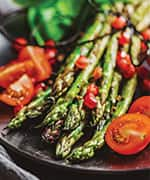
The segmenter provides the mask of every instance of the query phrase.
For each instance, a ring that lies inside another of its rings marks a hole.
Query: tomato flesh
[[[80,56],[77,60],[76,62],[76,66],[80,69],[84,69],[88,66],[89,62],[88,58],[84,56]]]
[[[4,88],[7,88],[10,84],[16,80],[25,73],[26,73],[30,76],[33,76],[34,72],[34,65],[32,61],[30,60],[23,62],[14,62],[9,64],[2,67],[1,66],[0,77],[0,86]]]
[[[100,67],[96,67],[93,73],[93,76],[95,80],[97,80],[101,78],[102,76],[102,68]]]
[[[116,29],[121,29],[125,27],[127,23],[126,24],[126,19],[122,16],[118,16],[120,17],[115,17],[112,23],[112,27]]]
[[[1,101],[11,106],[25,105],[25,104],[29,103],[33,96],[34,92],[34,87],[32,81],[28,75],[25,74],[21,76],[20,79],[19,79],[10,85],[5,91],[0,94],[0,101]]]
[[[26,53],[26,57],[30,57],[30,58],[33,62],[36,70],[35,77],[37,81],[42,81],[50,77],[52,70],[47,58],[46,58],[45,54],[44,49],[36,46],[27,46],[27,48],[26,46],[24,50]]]
[[[143,96],[139,98],[134,101],[129,110],[129,113],[134,113],[138,112],[146,115],[150,117],[150,96]]]
[[[96,108],[97,104],[97,100],[94,94],[92,93],[87,93],[84,98],[84,105],[90,109],[92,109]]]
[[[99,91],[99,90],[98,86],[97,86],[93,83],[89,85],[87,89],[87,93],[91,93],[95,95],[96,97],[98,95]]]
[[[107,144],[111,149],[120,154],[125,155],[130,155],[135,154],[141,151],[149,144],[150,140],[150,119],[148,116],[138,113],[135,113],[131,114],[126,114],[113,120],[111,124],[108,127],[107,131],[105,135],[105,139]]]
[[[17,37],[19,38],[16,38],[12,46],[13,46],[13,48],[17,51],[19,51],[26,46],[28,42],[27,41],[26,39],[22,37]]]

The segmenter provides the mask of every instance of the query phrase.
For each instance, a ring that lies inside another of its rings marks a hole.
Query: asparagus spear
[[[83,130],[85,126],[85,121],[82,121],[80,125],[69,134],[65,136],[62,137],[62,139],[60,139],[56,147],[56,155],[60,157],[64,158],[69,154],[71,150],[73,145],[84,135]],[[121,80],[121,75],[117,72],[115,72],[114,75],[113,83],[112,84],[112,88],[113,92],[111,94],[111,102],[114,104],[116,100],[115,96],[116,97],[117,96],[120,82]],[[107,110],[109,106],[110,108],[110,103],[107,103],[106,108],[107,106]],[[106,113],[110,114],[110,110]]]
[[[102,56],[107,44],[109,37],[110,36],[105,36],[102,40],[98,40],[95,44],[88,58],[89,58],[90,62],[88,66],[80,73],[71,87],[67,93],[65,97],[63,97],[59,98],[53,109],[48,113],[43,122],[39,127],[47,125],[50,125],[56,121],[64,118],[67,112],[68,108],[68,107],[72,102],[76,96],[77,96],[81,89],[87,82],[91,74]]]
[[[104,144],[104,137],[106,130],[108,126],[111,121],[111,119],[108,119],[104,121],[107,122],[103,127],[101,126],[100,125],[100,129],[97,129],[93,137],[82,146],[79,147],[74,149],[67,159],[70,161],[79,161],[86,160],[93,157],[95,153],[95,151],[100,149]],[[126,81],[126,82],[124,85],[121,96],[122,96],[122,101],[121,101],[117,103],[115,114],[114,112],[113,117],[115,117],[120,116],[126,112],[132,100],[133,96],[134,95],[137,83],[137,79],[136,74],[134,77]]]
[[[95,126],[99,121],[102,118],[105,107],[105,103],[108,96],[112,81],[113,75],[114,70],[116,62],[116,57],[118,49],[118,39],[117,39],[119,34],[118,33],[113,35],[109,43],[105,58],[104,57],[103,73],[103,77],[102,82],[100,88],[100,97],[98,99],[98,104],[96,110],[93,111],[93,120],[90,122],[92,126]]]
[[[48,98],[51,92],[51,88],[49,88],[45,91],[39,92],[39,93],[35,99],[30,103],[26,106],[23,107],[18,113],[10,122],[7,126],[10,130],[15,129],[21,127],[23,122],[27,120],[29,118],[38,117],[36,116],[42,115],[43,110],[44,111],[45,111],[49,108],[51,103],[48,100]],[[46,101],[46,106],[43,106],[43,103],[44,105]],[[42,108],[42,112],[41,111]]]
[[[66,65],[64,71],[61,72],[56,79],[54,84],[53,87],[53,96],[58,98],[59,97],[65,92],[67,91],[67,90],[73,82],[75,77],[75,72],[74,68],[76,60],[78,59],[80,55],[82,55],[87,56],[91,49],[92,49],[93,43],[91,42],[86,44],[85,45],[77,46],[73,52],[70,55],[67,59],[66,61]],[[78,42],[88,41],[86,40],[91,40],[98,36],[100,31],[102,27],[103,16],[102,14],[98,14],[92,26],[89,27],[86,32],[82,39]]]
[[[136,35],[133,35],[132,37],[131,52],[131,56],[133,64],[137,66],[138,65],[140,64],[139,56],[141,49],[141,42],[140,38]]]

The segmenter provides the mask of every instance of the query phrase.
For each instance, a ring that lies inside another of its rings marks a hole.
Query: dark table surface
[[[150,180],[150,172],[147,171],[143,172],[133,173],[115,174],[96,174],[94,175],[86,173],[71,172],[66,170],[58,169],[52,167],[50,168],[36,163],[30,160],[15,154],[11,152],[10,153],[10,154],[18,165],[34,174],[35,175],[41,180],[51,180],[49,179],[58,180],[62,179],[69,180],[81,180],[79,179],[94,180],[96,179],[105,180],[113,179],[118,180],[134,180],[132,179],[141,180]]]

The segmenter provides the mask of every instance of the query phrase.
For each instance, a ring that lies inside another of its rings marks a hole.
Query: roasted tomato
[[[150,119],[148,116],[138,113],[134,113],[132,114],[126,114],[113,120],[111,124],[108,127],[105,137],[106,142],[108,146],[116,152],[123,155],[130,155],[135,154],[141,151],[142,150],[149,144],[150,140]]]
[[[25,104],[29,103],[32,98],[34,94],[34,86],[31,79],[28,75],[25,74],[21,76],[18,80],[13,83],[5,90],[0,95],[0,101],[1,101],[11,106],[25,105]]]
[[[90,109],[92,109],[96,108],[97,104],[97,100],[94,94],[92,93],[87,93],[84,98],[84,105]]]
[[[127,23],[125,18],[122,16],[116,17],[118,16],[116,16],[113,21],[112,23],[112,27],[116,29],[121,29],[125,27]]]
[[[25,38],[21,37],[19,37],[15,39],[12,46],[13,46],[13,48],[17,51],[19,51],[26,46],[28,42]]]
[[[129,110],[129,113],[134,113],[138,112],[146,115],[150,117],[150,96],[143,96],[139,98],[134,101]]]
[[[50,77],[52,70],[47,58],[46,58],[45,54],[44,49],[36,46],[25,46],[27,47],[23,48],[21,52],[20,51],[19,59],[23,60],[30,59],[33,61],[36,71],[35,76],[37,81],[41,81],[46,79]]]
[[[97,86],[93,83],[89,85],[87,89],[87,93],[91,93],[95,95],[96,97],[98,95],[99,91],[99,90],[98,86]]]
[[[80,56],[77,60],[76,63],[76,67],[78,67],[80,69],[84,69],[88,66],[89,62],[88,58],[84,56]]]
[[[95,80],[97,80],[101,78],[102,76],[102,68],[100,67],[96,67],[93,73],[93,76]]]
[[[32,61],[30,60],[28,60],[24,62],[13,62],[7,65],[1,67],[0,72],[0,86],[4,88],[7,88],[10,84],[16,80],[22,75],[25,73],[26,73],[31,76],[35,74],[34,69],[34,65]]]

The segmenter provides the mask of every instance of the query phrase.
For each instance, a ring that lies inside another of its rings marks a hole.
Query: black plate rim
[[[0,143],[7,148],[12,151],[12,152],[17,153],[25,158],[38,163],[42,165],[47,165],[45,166],[53,167],[65,170],[67,170],[75,172],[80,172],[85,173],[85,172],[89,174],[118,174],[135,173],[139,173],[143,172],[150,171],[150,167],[144,168],[135,169],[133,168],[126,170],[110,170],[90,168],[85,167],[85,168],[80,166],[79,164],[74,165],[63,163],[60,164],[59,161],[53,160],[48,161],[47,159],[43,160],[39,158],[36,156],[30,154],[30,152],[25,151],[22,149],[20,149],[15,146],[14,146],[6,140],[3,136],[4,135],[0,135]]]

